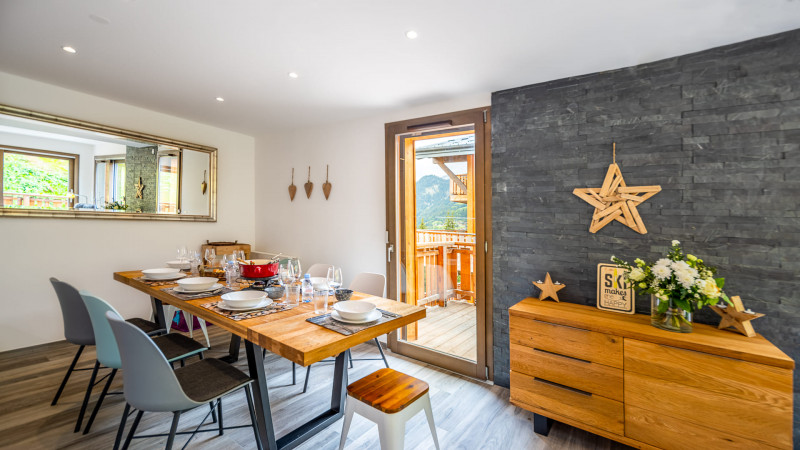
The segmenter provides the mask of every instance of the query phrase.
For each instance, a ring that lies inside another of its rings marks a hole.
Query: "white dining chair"
[[[385,279],[384,275],[376,273],[364,272],[356,275],[353,281],[349,284],[349,289],[359,292],[378,297],[383,297],[385,286]],[[389,365],[379,339],[375,338],[374,341],[380,353],[381,358],[353,358],[348,349],[348,358],[350,362],[350,367],[353,368],[353,361],[361,361],[382,360],[388,369]],[[311,364],[307,368],[306,377],[304,383],[303,394],[307,391],[308,384],[311,370]],[[324,360],[320,362],[329,362],[332,360]]]
[[[320,277],[324,278],[328,276],[327,275],[328,270],[331,265],[327,264],[316,263],[309,267],[306,273],[307,273],[312,277]]]

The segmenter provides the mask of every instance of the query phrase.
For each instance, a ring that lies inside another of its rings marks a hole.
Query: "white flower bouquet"
[[[679,241],[673,239],[671,250],[666,256],[651,264],[637,258],[633,265],[614,256],[610,257],[613,262],[628,269],[626,279],[640,294],[649,293],[654,297],[652,316],[652,322],[655,326],[676,331],[680,328],[689,328],[681,331],[691,331],[691,314],[707,305],[715,305],[721,300],[731,304],[727,296],[722,290],[725,278],[714,278],[716,268],[705,265],[702,259],[690,254],[684,255]],[[680,312],[690,313],[686,315]]]

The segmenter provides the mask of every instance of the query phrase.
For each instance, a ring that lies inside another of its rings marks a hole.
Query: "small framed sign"
[[[597,307],[602,310],[610,311],[629,314],[634,314],[635,310],[635,293],[633,287],[627,283],[624,276],[627,271],[625,268],[612,264],[602,263],[598,264],[597,275]]]

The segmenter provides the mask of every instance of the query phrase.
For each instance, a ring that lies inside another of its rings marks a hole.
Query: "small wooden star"
[[[145,186],[142,182],[142,178],[140,176],[137,184],[133,185],[136,187],[136,193],[135,197],[141,199],[143,199],[143,190]]]
[[[731,306],[722,307],[718,305],[708,305],[712,310],[722,317],[718,329],[724,329],[732,327],[748,337],[754,337],[756,334],[750,321],[763,316],[765,314],[748,312],[745,309],[739,296],[734,296],[730,299],[733,305]]]
[[[550,275],[548,271],[544,282],[538,281],[531,282],[541,290],[539,298],[541,301],[547,298],[551,298],[557,302],[559,302],[557,292],[565,287],[565,285],[560,283],[553,283]]]

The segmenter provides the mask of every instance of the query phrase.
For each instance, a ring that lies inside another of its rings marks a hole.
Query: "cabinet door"
[[[790,370],[661,345],[648,343],[626,338],[624,343],[625,357],[624,394],[626,406],[631,406],[671,418],[781,448],[792,448],[792,374]]]

